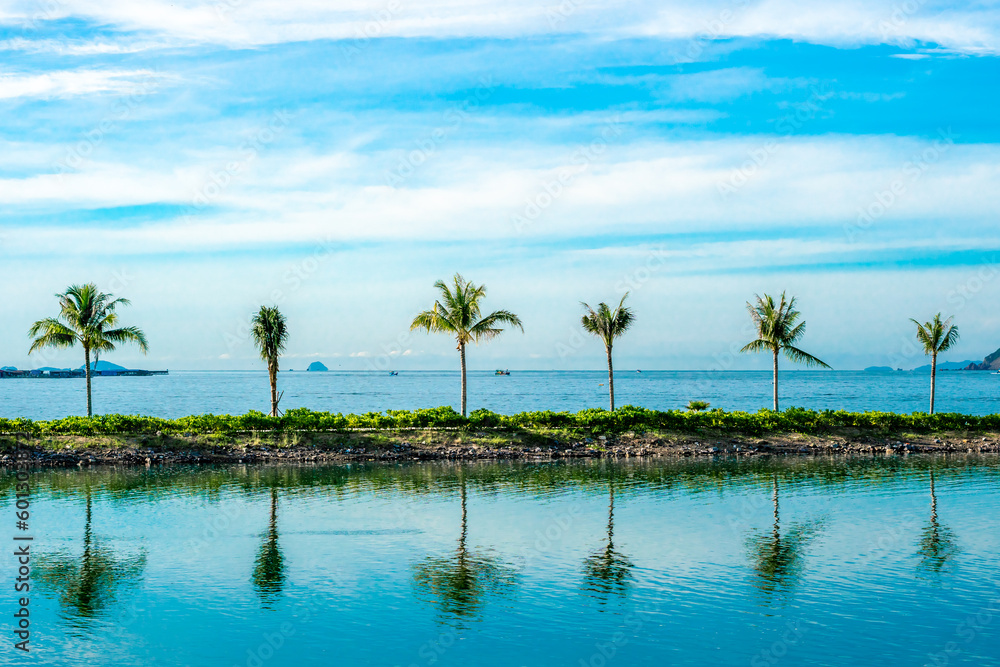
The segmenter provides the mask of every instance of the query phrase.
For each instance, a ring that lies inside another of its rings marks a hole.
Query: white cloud
[[[147,89],[151,81],[160,76],[149,70],[121,70],[77,69],[75,70],[57,70],[42,74],[11,73],[0,70],[0,99],[6,99],[26,97],[49,98],[62,98],[99,93],[128,94]]]
[[[105,39],[99,40],[66,40],[44,39],[29,39],[21,37],[0,41],[0,51],[21,51],[33,54],[55,54],[65,56],[82,56],[111,55],[133,53],[170,47],[170,42],[153,42],[145,40],[132,40],[122,39],[115,41]]]
[[[644,35],[689,40],[688,57],[697,58],[707,41],[730,37],[777,37],[827,44],[891,43],[905,45],[932,43],[969,53],[997,53],[1000,49],[1000,21],[989,3],[944,6],[927,0],[900,2],[896,0],[842,0],[838,2],[790,0],[717,0],[712,2],[593,0],[578,2],[511,0],[501,3],[485,0],[432,0],[416,4],[393,0],[357,0],[348,6],[316,0],[217,0],[211,3],[194,0],[149,0],[140,4],[125,0],[61,0],[56,10],[43,18],[76,17],[132,33],[155,36],[150,45],[166,40],[178,45],[205,43],[241,46],[322,39],[375,39],[391,36],[466,37],[470,36],[507,37],[553,33],[582,33],[605,37]],[[14,3],[7,18],[29,24],[37,13],[37,4],[24,0]],[[97,45],[83,48],[116,48]],[[129,35],[128,43],[140,41]]]
[[[605,234],[691,233],[717,229],[833,228],[848,241],[893,225],[936,226],[948,219],[981,234],[1000,206],[1000,193],[992,186],[1000,176],[1000,148],[990,145],[949,144],[914,138],[880,137],[797,139],[760,137],[703,141],[646,141],[610,146],[581,169],[575,147],[441,151],[413,180],[393,189],[381,183],[389,154],[352,153],[304,158],[301,152],[273,152],[211,200],[222,210],[202,209],[189,218],[110,228],[99,225],[8,227],[6,252],[29,255],[59,247],[59,253],[87,253],[114,248],[117,253],[203,251],[318,242],[418,239],[563,238]],[[161,168],[93,162],[76,173],[0,179],[0,199],[10,208],[108,207],[168,203],[188,205],[203,187],[204,171],[165,163]],[[859,222],[863,210],[871,220]]]

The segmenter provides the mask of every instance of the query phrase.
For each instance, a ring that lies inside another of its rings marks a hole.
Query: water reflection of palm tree
[[[930,478],[931,510],[929,523],[924,529],[921,536],[919,552],[921,559],[921,568],[932,573],[939,573],[942,569],[959,551],[952,532],[946,527],[940,525],[938,520],[934,473],[931,469]]]
[[[776,474],[773,483],[773,512],[774,524],[770,534],[765,533],[748,539],[748,545],[753,567],[756,573],[755,587],[769,595],[779,591],[789,591],[794,587],[800,577],[804,552],[806,546],[816,534],[821,526],[818,522],[799,523],[793,524],[782,534],[780,521],[778,480]]]
[[[278,541],[277,516],[277,507],[278,503],[277,488],[271,487],[271,502],[269,526],[266,532],[258,554],[252,576],[253,585],[265,607],[271,606],[280,594],[285,581],[283,557]]]
[[[615,549],[614,540],[614,479],[609,482],[609,503],[606,545],[600,550],[586,558],[584,562],[584,589],[594,594],[600,601],[605,602],[614,593],[624,598],[628,593],[631,583],[633,565],[629,558]]]
[[[513,568],[496,556],[489,550],[469,548],[467,544],[467,496],[465,478],[460,475],[461,517],[461,531],[455,553],[445,556],[430,556],[414,566],[414,583],[417,588],[434,599],[441,613],[452,620],[459,622],[476,617],[484,609],[486,597],[491,594],[505,594],[516,584],[517,576]]]
[[[91,491],[88,485],[85,492],[86,496],[85,523],[82,555],[78,558],[66,553],[38,556],[34,576],[43,587],[58,591],[64,612],[75,625],[85,625],[89,620],[99,617],[116,599],[118,592],[141,579],[146,562],[145,554],[119,559],[110,548],[104,546],[95,538],[92,528],[92,502]]]

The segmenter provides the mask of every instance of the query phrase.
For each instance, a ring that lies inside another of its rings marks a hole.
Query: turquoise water
[[[143,414],[168,418],[207,413],[243,414],[251,409],[270,411],[267,372],[177,372],[167,376],[95,378],[93,384],[95,413]],[[305,407],[317,410],[350,413],[458,405],[460,381],[458,372],[404,371],[394,378],[383,372],[279,373],[279,389],[284,391],[281,408]],[[875,410],[909,413],[928,410],[930,374],[907,372],[890,373],[790,371],[782,373],[779,385],[783,407],[796,406],[816,409]],[[770,372],[711,372],[647,371],[638,374],[633,370],[616,372],[616,402],[656,409],[681,409],[692,400],[704,400],[722,409],[755,411],[773,404]],[[599,371],[513,371],[511,376],[495,377],[491,371],[469,374],[469,409],[486,408],[505,414],[534,410],[578,410],[607,406],[607,374]],[[86,412],[85,380],[80,379],[0,380],[0,416],[51,419]],[[1000,375],[983,372],[943,372],[938,375],[937,410],[981,415],[1000,412]]]
[[[997,457],[872,460],[684,461],[313,467],[36,471],[32,526],[36,586],[32,596],[32,665],[363,665],[410,666],[613,665],[1000,665],[1000,489]],[[5,515],[13,533],[12,476],[0,477]],[[16,660],[8,631],[0,655],[7,665]],[[3,618],[15,610],[14,594],[5,586]],[[5,581],[13,580],[12,557],[3,559]]]

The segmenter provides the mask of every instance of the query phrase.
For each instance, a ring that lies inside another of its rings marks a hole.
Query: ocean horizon
[[[244,414],[250,410],[269,411],[267,371],[171,370],[169,375],[137,377],[95,377],[93,383],[94,414],[140,414],[168,419],[194,414]],[[400,371],[396,377],[382,371],[340,371],[312,372],[292,370],[279,373],[278,390],[283,392],[280,409],[303,408],[347,414],[446,406],[459,407],[460,371]],[[780,372],[781,406],[823,410],[878,411],[908,413],[928,411],[930,374],[916,371],[891,372],[792,370]],[[615,372],[616,406],[633,405],[657,410],[684,409],[690,400],[708,401],[714,409],[754,411],[771,406],[771,371],[685,371],[623,370]],[[505,414],[538,410],[569,411],[607,407],[607,371],[548,371],[511,369],[511,376],[495,376],[493,371],[468,371],[468,410],[483,408]],[[0,418],[54,419],[86,413],[85,380],[78,378],[61,379],[0,379]],[[980,415],[1000,413],[1000,378],[993,372],[939,372],[936,411]]]

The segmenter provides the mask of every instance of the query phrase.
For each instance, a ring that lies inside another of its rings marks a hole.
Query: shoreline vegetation
[[[679,456],[856,455],[904,455],[926,453],[1000,453],[1000,415],[975,416],[954,414],[818,411],[790,408],[783,412],[661,411],[625,406],[616,410],[590,409],[575,413],[543,411],[504,415],[476,409],[466,418],[449,407],[357,415],[294,409],[277,418],[254,410],[244,415],[201,415],[174,419],[121,415],[73,417],[49,421],[0,419],[0,467],[26,463],[41,466],[266,463],[333,463],[359,461],[498,460],[543,460]]]

